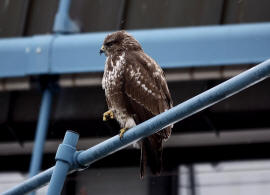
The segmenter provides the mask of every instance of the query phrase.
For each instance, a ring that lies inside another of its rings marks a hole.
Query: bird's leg
[[[112,110],[109,110],[103,114],[103,121],[108,121],[106,120],[113,119],[114,118],[114,114],[113,114]]]
[[[125,132],[129,129],[135,126],[136,126],[136,124],[134,120],[131,116],[128,116],[126,119],[125,123],[124,128],[123,127],[120,131],[119,137],[120,135],[120,139],[122,139]]]
[[[120,129],[120,135],[119,133],[120,139],[122,139],[124,134],[128,129],[127,128],[124,128]]]

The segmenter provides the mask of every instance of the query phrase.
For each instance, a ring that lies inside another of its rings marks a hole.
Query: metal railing
[[[174,107],[169,110],[154,117],[142,123],[127,131],[122,139],[117,135],[84,151],[76,151],[76,146],[79,136],[75,133],[69,130],[66,134],[63,142],[59,147],[56,156],[56,165],[53,167],[27,180],[21,184],[3,193],[2,195],[13,195],[24,194],[34,190],[44,185],[50,181],[48,192],[49,195],[60,194],[67,173],[76,170],[84,169],[92,163],[125,147],[142,138],[150,135],[169,125],[180,121],[233,95],[267,78],[270,74],[270,59],[230,79],[196,96]]]

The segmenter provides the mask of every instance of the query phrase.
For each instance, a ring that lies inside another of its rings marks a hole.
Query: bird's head
[[[125,31],[123,30],[121,30],[107,35],[100,50],[100,54],[105,53],[106,56],[118,53],[119,52],[130,50],[140,50],[142,49],[138,41]]]

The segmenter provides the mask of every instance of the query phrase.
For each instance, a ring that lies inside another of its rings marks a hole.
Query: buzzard
[[[120,131],[120,140],[124,135],[125,131],[133,127],[137,124],[141,123],[171,108],[172,106],[172,100],[163,71],[155,61],[145,53],[138,41],[125,31],[121,30],[107,35],[100,50],[100,54],[105,53],[106,57],[105,68],[102,83],[102,87],[105,91],[106,100],[109,110],[103,114],[103,121],[114,118],[118,121],[122,129]],[[162,166],[162,141],[168,139],[171,133],[172,126],[169,126],[164,129],[148,137],[144,138],[138,143],[141,149],[140,170],[140,177],[143,178],[147,164],[149,166],[152,173],[156,175],[160,174]]]

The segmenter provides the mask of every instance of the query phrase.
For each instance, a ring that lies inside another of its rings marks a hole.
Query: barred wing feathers
[[[126,66],[124,74],[124,91],[127,96],[131,109],[136,116],[137,114],[137,122],[141,123],[142,122],[171,108],[172,106],[172,101],[166,81],[163,71],[155,61],[142,51],[138,51],[136,52],[132,52],[126,56]],[[171,127],[167,127],[167,128],[159,132],[163,139],[167,139],[171,133]]]

